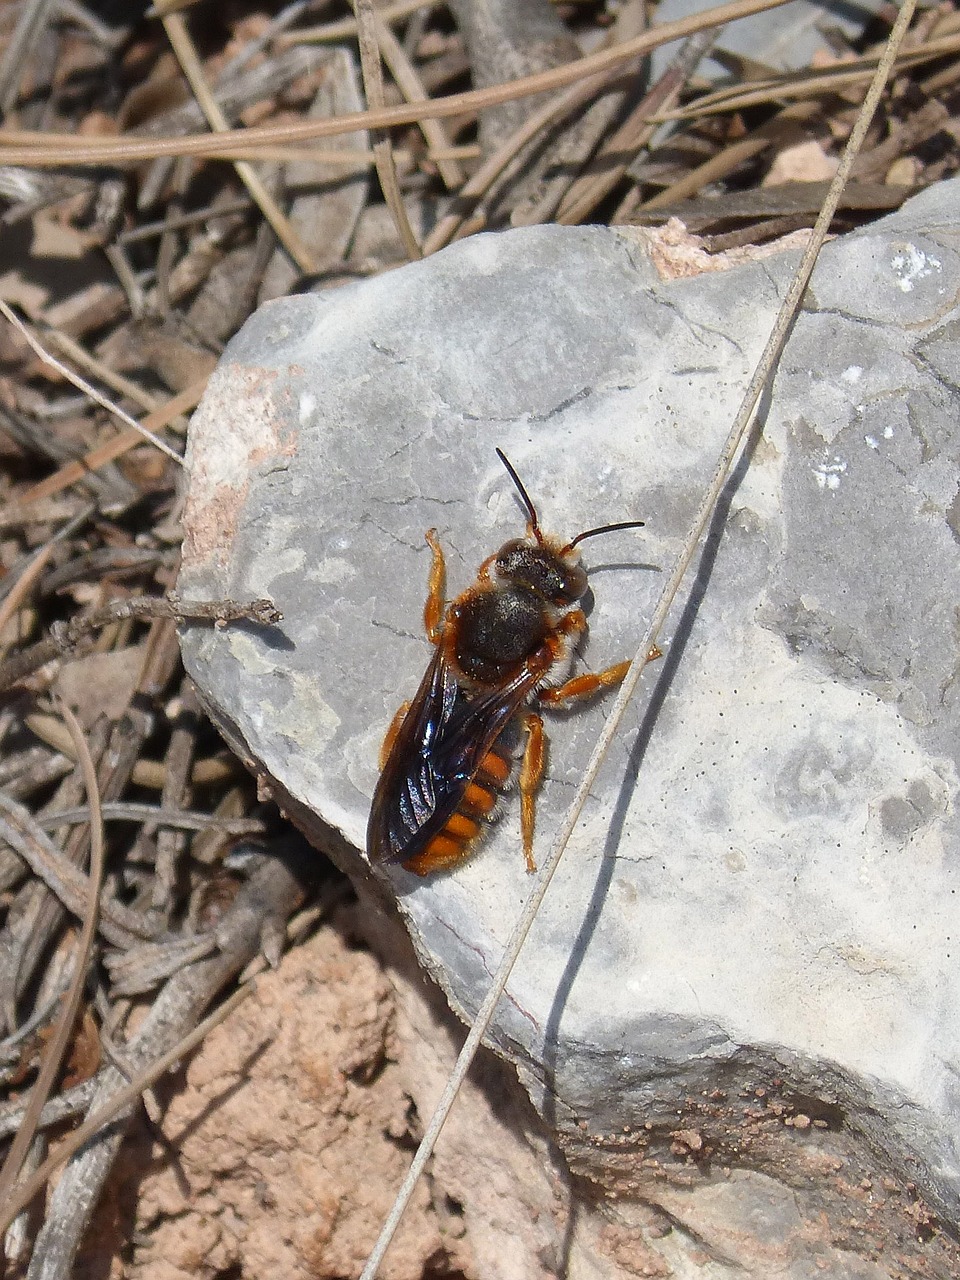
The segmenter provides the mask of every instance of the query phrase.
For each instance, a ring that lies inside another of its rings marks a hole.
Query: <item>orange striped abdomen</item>
[[[431,838],[424,849],[403,864],[406,869],[421,876],[453,868],[468,856],[472,842],[483,832],[482,820],[492,816],[499,794],[509,781],[513,763],[495,750],[491,750],[485,757],[473,779],[468,783],[459,806],[438,834]]]

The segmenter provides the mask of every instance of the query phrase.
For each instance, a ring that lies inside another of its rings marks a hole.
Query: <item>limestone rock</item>
[[[826,247],[783,360],[758,440],[715,524],[691,592],[668,631],[665,659],[647,670],[645,695],[605,767],[502,1002],[493,1033],[575,1165],[620,1194],[654,1161],[699,1171],[742,1166],[791,1185],[821,1176],[892,1179],[886,1197],[917,1196],[956,1221],[960,1182],[957,811],[958,392],[958,183],[946,183],[909,202],[896,215]],[[412,696],[430,654],[420,623],[429,559],[422,532],[436,525],[447,552],[451,595],[466,586],[487,553],[523,531],[523,514],[493,447],[503,447],[538,503],[544,527],[568,535],[605,521],[643,517],[648,527],[585,544],[595,602],[583,661],[593,669],[630,655],[687,528],[795,262],[796,252],[690,278],[662,279],[640,241],[608,229],[541,227],[467,240],[422,263],[326,295],[285,298],[260,310],[229,346],[191,427],[182,595],[273,598],[285,615],[281,629],[186,627],[184,659],[215,719],[300,825],[358,875],[380,739],[399,701]],[[474,857],[454,874],[422,881],[398,868],[382,868],[423,962],[465,1016],[478,1006],[527,892],[515,797]],[[604,715],[602,701],[552,719],[550,765],[539,803],[538,850],[556,831]]]

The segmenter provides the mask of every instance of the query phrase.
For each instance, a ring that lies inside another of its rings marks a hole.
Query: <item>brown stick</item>
[[[28,649],[10,658],[0,669],[0,693],[25,678],[50,661],[71,651],[94,631],[120,621],[170,619],[177,621],[200,620],[220,624],[245,619],[264,625],[277,625],[283,616],[271,601],[263,599],[246,602],[223,600],[204,602],[184,602],[171,595],[167,597],[133,597],[115,601],[89,614],[75,617],[66,622],[54,624],[49,635]]]

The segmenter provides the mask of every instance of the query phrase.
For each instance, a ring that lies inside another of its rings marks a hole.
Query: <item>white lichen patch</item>
[[[269,656],[259,641],[250,633],[239,628],[225,628],[224,633],[227,638],[232,656],[246,674],[254,676],[270,675],[276,671],[277,665]]]
[[[863,438],[868,447],[874,450],[879,450],[881,442],[881,440],[889,440],[893,438],[895,429],[891,426],[886,426],[880,434],[880,440],[876,435],[870,434],[866,434]]]
[[[941,261],[932,255],[925,253],[912,243],[906,242],[896,249],[891,258],[891,267],[897,280],[898,287],[904,292],[911,292],[919,282],[934,273],[940,273],[942,269]]]
[[[307,557],[303,548],[291,545],[284,545],[280,540],[275,530],[265,536],[262,554],[248,563],[245,582],[246,587],[253,595],[272,597],[278,577],[282,575],[301,575]]]
[[[358,569],[356,565],[342,558],[330,556],[320,561],[306,574],[308,580],[315,583],[338,585],[343,583],[356,576]]]
[[[321,684],[316,678],[292,671],[288,676],[291,696],[284,706],[282,715],[279,719],[284,736],[297,744],[308,757],[316,758],[330,743],[341,723],[340,716],[320,694]]]

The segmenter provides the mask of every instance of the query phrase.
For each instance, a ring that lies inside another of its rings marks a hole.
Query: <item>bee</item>
[[[435,528],[425,534],[432,556],[423,624],[435,650],[414,699],[400,707],[384,739],[367,833],[367,853],[371,862],[398,862],[420,876],[451,869],[468,856],[514,774],[513,752],[504,744],[508,729],[519,717],[526,735],[519,772],[522,841],[528,871],[534,871],[535,796],[544,772],[546,741],[542,718],[532,704],[560,708],[619,684],[627,673],[629,662],[565,679],[576,648],[587,631],[587,619],[578,604],[588,589],[588,575],[580,560],[579,543],[612,530],[642,527],[643,521],[629,521],[588,529],[567,542],[542,532],[535,507],[509,459],[497,450],[529,517],[525,538],[510,540],[481,564],[476,581],[444,610],[445,558]]]

